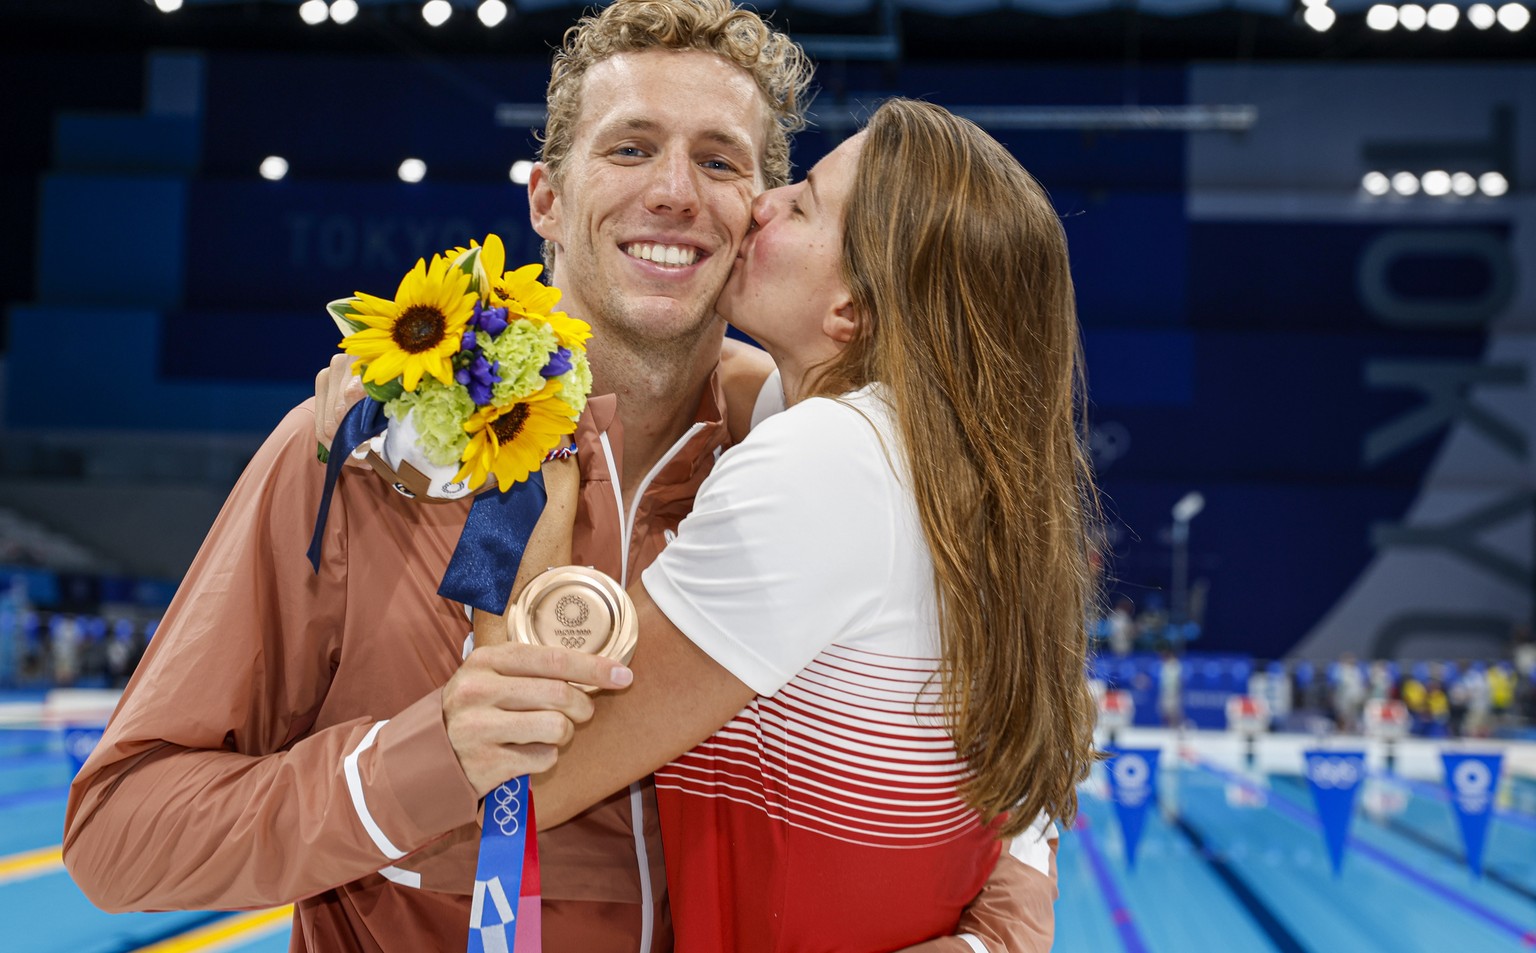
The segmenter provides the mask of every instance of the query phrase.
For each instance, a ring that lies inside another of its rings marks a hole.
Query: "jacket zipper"
[[[621,520],[620,531],[620,586],[628,587],[628,560],[638,508],[650,484],[661,471],[704,427],[705,423],[695,422],[656,463],[641,481],[627,514],[623,507],[620,477],[607,432],[600,433],[600,441],[614,490],[616,510]],[[639,947],[640,953],[648,953],[652,949],[654,929],[654,893],[650,875],[648,849],[644,834],[644,809],[642,791],[638,782],[629,786],[633,835],[640,878],[642,923]]]

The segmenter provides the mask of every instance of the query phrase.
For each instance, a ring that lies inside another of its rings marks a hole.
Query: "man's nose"
[[[700,202],[697,184],[697,171],[691,159],[684,155],[667,155],[656,164],[648,199],[648,206],[652,212],[669,212],[677,215],[692,216],[697,214]]]

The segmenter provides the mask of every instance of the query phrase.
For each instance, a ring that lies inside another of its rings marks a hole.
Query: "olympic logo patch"
[[[1334,757],[1330,758],[1310,758],[1307,768],[1309,780],[1320,788],[1346,790],[1354,788],[1361,781],[1361,763],[1355,758]]]
[[[497,787],[493,792],[492,796],[495,803],[490,812],[490,820],[495,823],[503,835],[511,836],[519,832],[521,825],[518,816],[522,808],[519,797],[522,792],[521,778],[507,782]]]
[[[1493,784],[1493,776],[1487,765],[1479,761],[1468,760],[1457,765],[1452,775],[1452,787],[1460,809],[1467,813],[1480,814],[1487,810]]]

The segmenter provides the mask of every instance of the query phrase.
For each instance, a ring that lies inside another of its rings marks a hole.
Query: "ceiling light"
[[[1437,3],[1429,8],[1427,15],[1427,23],[1430,28],[1441,31],[1448,31],[1454,28],[1459,19],[1460,12],[1458,8],[1449,3]]]
[[[1451,177],[1451,189],[1456,195],[1464,197],[1474,195],[1478,190],[1477,181],[1475,177],[1465,172],[1456,172]]]
[[[301,18],[308,25],[315,26],[325,22],[329,17],[329,8],[324,0],[306,0],[299,6],[298,11]]]
[[[1393,188],[1399,195],[1408,196],[1416,194],[1420,188],[1419,178],[1411,172],[1402,171],[1395,174],[1391,179]]]
[[[533,166],[533,162],[526,160],[517,160],[512,165],[510,169],[510,178],[512,182],[518,185],[527,185],[530,180]]]
[[[422,181],[426,173],[427,168],[425,162],[418,158],[408,158],[403,160],[398,168],[398,175],[402,182],[414,184]]]
[[[1498,8],[1497,13],[1498,22],[1510,31],[1515,32],[1522,30],[1529,24],[1531,17],[1529,10],[1524,6],[1518,3],[1507,3]]]
[[[1485,30],[1494,26],[1497,21],[1497,16],[1492,5],[1485,3],[1477,3],[1468,8],[1467,14],[1469,22],[1479,30]]]
[[[262,160],[259,167],[259,174],[268,181],[278,181],[283,179],[289,171],[289,164],[285,158],[275,155],[271,155]]]
[[[332,0],[329,10],[330,18],[339,25],[351,22],[357,15],[359,11],[357,0]]]
[[[446,0],[427,0],[422,7],[422,16],[427,23],[434,27],[442,26],[452,15],[452,5]]]
[[[1505,176],[1495,170],[1481,174],[1478,179],[1479,188],[1486,195],[1492,197],[1502,196],[1508,192],[1509,185]]]
[[[1327,31],[1335,23],[1337,16],[1333,10],[1326,6],[1308,6],[1303,16],[1304,21],[1316,31],[1321,32]]]
[[[1362,188],[1368,193],[1374,196],[1384,196],[1391,190],[1391,181],[1384,173],[1377,171],[1369,171],[1362,178]]]
[[[1406,29],[1413,31],[1418,31],[1426,25],[1427,15],[1425,8],[1417,4],[1404,4],[1399,11],[1399,22]]]
[[[1376,4],[1369,8],[1366,15],[1366,25],[1372,29],[1379,31],[1389,31],[1398,24],[1398,11],[1396,7],[1386,4]]]
[[[483,25],[489,28],[495,27],[504,21],[509,13],[506,3],[501,0],[484,0],[477,9],[477,15]]]

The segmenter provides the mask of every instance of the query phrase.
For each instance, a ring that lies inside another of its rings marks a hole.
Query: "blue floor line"
[[[1150,953],[1137,928],[1128,906],[1115,883],[1104,857],[1098,848],[1086,817],[1079,815],[1074,828],[1088,860],[1121,940],[1125,953]]]
[[[1411,882],[1492,926],[1509,934],[1526,946],[1536,946],[1536,930],[1527,929],[1479,903],[1463,893],[1422,874],[1376,847],[1351,836],[1347,843],[1351,849],[1392,870]],[[1313,829],[1321,829],[1313,812],[1270,789],[1267,793],[1271,805],[1293,820]],[[1204,771],[1253,791],[1262,791],[1260,787],[1242,776],[1185,754],[1185,760]]]

